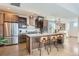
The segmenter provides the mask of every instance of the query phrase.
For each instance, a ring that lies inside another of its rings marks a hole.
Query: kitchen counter
[[[27,43],[26,46],[27,44],[26,48],[28,49],[30,55],[31,53],[32,55],[32,50],[38,47],[38,45],[36,41],[40,39],[40,37],[46,36],[49,37],[53,35],[63,34],[64,35],[66,33],[41,33],[43,34],[39,33],[37,34],[26,34],[27,39]]]
[[[62,34],[66,34],[64,33],[44,33],[40,34],[42,33],[38,33],[36,34],[26,34],[27,36],[31,37],[35,37],[46,36],[53,35]]]

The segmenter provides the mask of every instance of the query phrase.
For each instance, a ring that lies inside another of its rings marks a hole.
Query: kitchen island
[[[40,34],[42,33],[38,33],[36,34],[26,34],[27,40],[26,48],[27,48],[30,55],[32,55],[33,48],[34,49],[38,48],[38,44],[37,41],[41,38],[39,37],[43,37],[46,36],[50,38],[50,36],[57,35],[61,35],[59,34],[65,35],[65,33],[44,33]]]

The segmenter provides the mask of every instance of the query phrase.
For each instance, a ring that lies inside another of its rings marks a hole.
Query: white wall
[[[79,23],[78,22],[78,18],[69,18],[71,19],[65,18],[61,18],[61,22],[62,22],[66,24],[66,32],[67,32],[69,36],[77,36],[78,34],[78,26],[74,26],[74,23],[71,22]]]

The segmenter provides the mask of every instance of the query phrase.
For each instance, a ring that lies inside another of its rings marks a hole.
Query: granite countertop
[[[51,35],[62,34],[66,34],[64,33],[44,33],[40,34],[42,33],[39,33],[35,34],[25,34],[30,37],[34,37],[45,36]]]

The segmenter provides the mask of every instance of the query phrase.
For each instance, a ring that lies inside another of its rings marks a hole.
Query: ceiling
[[[10,3],[0,3],[0,10],[9,12],[19,15],[26,17],[24,16],[36,15],[37,15],[37,14],[31,11],[27,11],[27,10],[23,8],[10,5]]]
[[[67,17],[65,18],[74,17],[78,17],[79,15],[79,4],[77,3],[21,3],[21,7],[18,7],[12,6],[6,3],[7,4],[0,4],[0,9],[2,9],[1,5],[2,7],[3,5],[8,7],[12,10],[9,10],[10,11],[17,12],[15,13],[26,15],[31,15],[36,14],[37,15],[48,16],[61,17]],[[4,6],[4,9],[5,10],[8,10],[6,9],[5,8]]]
[[[63,4],[61,5],[61,4],[55,4],[55,3],[31,3],[31,4],[27,3],[26,4],[25,3],[23,4],[23,3],[21,4],[22,7],[28,9],[28,10],[33,10],[40,13],[41,14],[45,16],[56,16],[56,17],[74,17],[74,16],[77,16],[78,15],[73,12],[72,11],[67,9],[67,7],[69,7],[67,4],[64,4],[67,5],[66,9],[64,6],[62,7]],[[69,6],[72,7],[72,6]],[[73,9],[75,9],[73,8]],[[71,5],[71,4],[70,4]],[[79,11],[78,12],[79,12]]]

